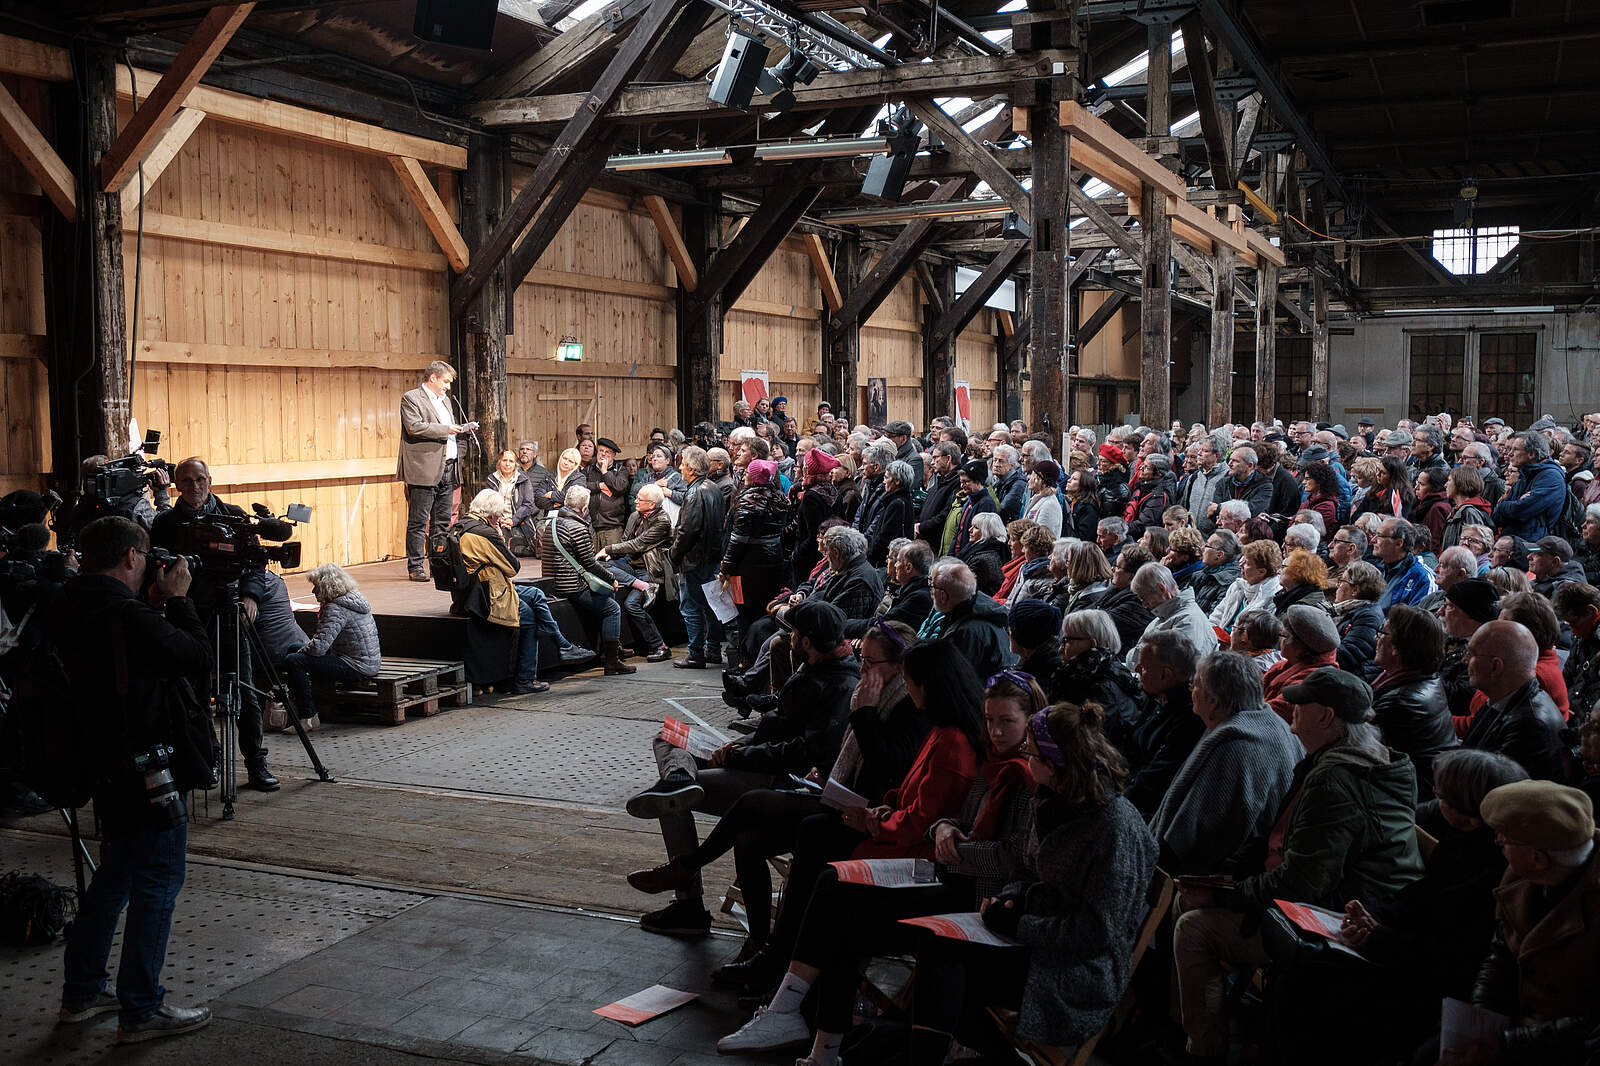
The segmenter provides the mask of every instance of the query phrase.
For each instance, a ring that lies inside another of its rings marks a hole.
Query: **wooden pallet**
[[[319,716],[334,712],[333,717],[376,717],[382,724],[395,725],[403,723],[408,713],[420,716],[431,716],[447,706],[466,706],[472,703],[472,686],[466,679],[464,662],[384,657],[377,677],[358,681],[315,681],[315,698]]]

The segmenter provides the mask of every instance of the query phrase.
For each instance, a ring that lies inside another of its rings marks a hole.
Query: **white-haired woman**
[[[376,676],[381,665],[379,638],[370,605],[349,573],[337,565],[327,562],[314,568],[307,576],[319,606],[317,628],[307,644],[284,658],[286,679],[302,722],[312,729],[317,723],[311,681],[312,677],[328,680],[359,680]]]
[[[559,645],[565,644],[542,591],[533,584],[516,585],[512,580],[520,569],[520,561],[507,546],[500,521],[510,507],[498,491],[486,489],[472,499],[466,515],[458,522],[465,581],[454,592],[452,612],[468,616],[469,638],[465,661],[468,680],[477,685],[496,685],[511,677],[513,694],[529,694],[548,690],[549,685],[538,680],[538,637],[542,632],[551,635]],[[572,646],[573,658],[591,658],[593,653]],[[563,647],[562,662],[570,661],[567,649]]]

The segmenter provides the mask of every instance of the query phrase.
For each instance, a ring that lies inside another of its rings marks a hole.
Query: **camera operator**
[[[182,551],[181,528],[187,524],[218,515],[242,519],[247,516],[241,508],[224,502],[211,492],[211,479],[207,464],[199,457],[190,457],[177,464],[175,482],[179,490],[179,499],[170,509],[157,517],[150,531],[151,543],[171,551]],[[247,772],[249,789],[266,792],[276,791],[280,784],[267,768],[262,726],[260,701],[252,689],[253,674],[248,650],[241,646],[238,667],[240,698],[238,725],[239,750]],[[209,634],[214,632],[220,598],[214,575],[202,573],[194,577],[193,600]],[[209,691],[209,679],[203,670],[195,681],[200,691]],[[241,591],[247,587],[248,574],[241,581]]]
[[[169,510],[171,503],[167,488],[172,482],[165,463],[153,461],[147,466],[133,465],[143,460],[143,453],[136,452],[114,463],[102,454],[87,457],[80,465],[79,495],[61,527],[68,530],[63,542],[69,545],[75,542],[77,534],[91,521],[109,515],[125,516],[148,531],[159,515]],[[113,477],[129,483],[113,489]]]
[[[48,550],[50,534],[44,520],[50,511],[48,499],[23,489],[0,499],[0,605],[0,688],[12,685],[22,664],[30,660],[42,642],[44,604],[48,603],[66,580],[75,575],[74,565],[66,554]],[[0,773],[0,818],[20,817],[48,811],[49,805],[20,781],[9,763],[13,748],[4,719],[0,724]]]
[[[149,562],[147,533],[127,518],[110,515],[87,525],[79,538],[84,568],[50,605],[47,632],[75,684],[74,705],[90,713],[89,747],[81,753],[95,772],[94,809],[102,829],[101,862],[80,905],[66,949],[61,1021],[71,1023],[119,1010],[118,1043],[130,1043],[193,1031],[210,1022],[209,1008],[180,1008],[165,1004],[161,977],[175,902],[184,880],[187,833],[183,791],[204,785],[209,770],[197,760],[167,692],[180,678],[204,672],[210,659],[204,627],[188,594],[192,576],[181,558],[153,581],[150,604],[137,599]],[[115,997],[107,993],[107,962],[123,907],[129,908]]]

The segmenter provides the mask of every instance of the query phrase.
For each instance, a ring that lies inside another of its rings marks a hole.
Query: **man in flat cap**
[[[1510,1024],[1500,1033],[1445,1051],[1442,1060],[1472,1064],[1585,1062],[1585,1040],[1591,1041],[1600,1011],[1600,862],[1595,859],[1597,836],[1591,799],[1581,791],[1549,781],[1522,781],[1494,788],[1481,802],[1482,819],[1494,830],[1509,867],[1496,894],[1497,930],[1473,992],[1473,1003],[1506,1016]]]
[[[1226,1052],[1225,990],[1229,968],[1255,969],[1269,961],[1255,922],[1239,915],[1258,916],[1279,899],[1341,910],[1349,899],[1385,902],[1423,872],[1415,834],[1416,776],[1409,758],[1386,747],[1372,719],[1372,690],[1363,679],[1334,667],[1320,667],[1283,691],[1292,708],[1290,728],[1308,754],[1296,769],[1290,789],[1267,833],[1241,852],[1233,864],[1237,880],[1231,889],[1196,888],[1180,883],[1184,907],[1173,934],[1182,1024],[1188,1038],[1187,1051],[1198,1059],[1220,1060]]]

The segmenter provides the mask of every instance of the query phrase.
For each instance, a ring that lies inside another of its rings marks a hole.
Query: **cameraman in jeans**
[[[197,456],[179,462],[174,479],[181,495],[171,509],[158,516],[151,527],[150,538],[153,545],[175,552],[182,552],[181,527],[217,515],[245,518],[245,512],[239,507],[223,502],[211,492],[211,478],[207,464]],[[241,641],[238,676],[241,685],[238,721],[238,745],[248,778],[247,787],[262,792],[276,791],[281,785],[267,768],[260,700],[252,689],[253,673],[247,644]],[[203,573],[195,577],[194,600],[208,634],[215,632],[220,591],[211,575]],[[196,677],[197,691],[209,691],[209,663]],[[241,580],[241,588],[246,588],[250,577],[247,573]]]
[[[103,829],[100,864],[78,912],[66,949],[61,1022],[75,1023],[118,1010],[118,1043],[131,1043],[192,1031],[210,1022],[210,1009],[166,1006],[160,980],[175,902],[184,880],[187,833],[181,792],[203,784],[204,767],[180,756],[171,766],[178,793],[164,809],[152,801],[135,760],[160,747],[194,751],[182,738],[165,690],[182,678],[204,672],[211,658],[204,628],[187,594],[192,578],[182,559],[155,579],[148,604],[137,597],[149,563],[147,534],[131,520],[111,515],[88,524],[78,540],[84,568],[52,603],[47,631],[69,674],[82,687],[73,693],[74,706],[92,710],[90,747],[81,753],[94,772],[94,808]],[[107,991],[107,962],[123,906],[129,909],[115,996]]]

